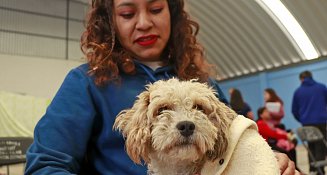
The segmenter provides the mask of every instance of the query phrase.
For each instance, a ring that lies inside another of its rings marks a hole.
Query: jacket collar
[[[310,86],[316,83],[313,79],[314,78],[305,78],[302,83],[303,86]]]
[[[158,80],[157,76],[158,77],[159,76],[163,77],[167,79],[172,77],[174,75],[174,71],[173,66],[169,65],[160,67],[155,70],[152,69],[148,66],[136,60],[134,60],[134,62],[137,73],[146,74],[149,78],[151,82],[154,82]]]

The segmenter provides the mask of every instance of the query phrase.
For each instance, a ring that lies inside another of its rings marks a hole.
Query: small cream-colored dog
[[[194,80],[190,81],[180,81],[176,79],[172,79],[165,81],[159,81],[153,84],[148,85],[146,91],[141,93],[132,108],[122,111],[118,116],[113,127],[122,132],[126,140],[126,145],[127,153],[134,162],[141,163],[141,158],[148,164],[149,174],[162,175],[192,175],[196,174],[207,175],[229,174],[238,175],[275,175],[279,174],[278,164],[273,152],[265,141],[257,132],[256,124],[252,121],[242,116],[238,116],[235,112],[217,99],[216,92],[205,84],[199,83]]]

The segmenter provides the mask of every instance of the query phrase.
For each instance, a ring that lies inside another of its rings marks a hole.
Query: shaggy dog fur
[[[235,112],[217,99],[216,92],[205,84],[199,83],[194,80],[190,81],[180,81],[176,79],[171,79],[166,81],[159,81],[153,84],[148,85],[146,91],[141,93],[131,109],[123,110],[117,117],[114,126],[114,128],[120,131],[126,139],[126,145],[127,153],[133,161],[140,164],[143,159],[148,166],[149,170],[149,174],[164,175],[190,175],[203,173],[202,169],[206,162],[215,162],[218,158],[222,157],[227,150],[229,145],[229,129],[232,122],[237,116]]]

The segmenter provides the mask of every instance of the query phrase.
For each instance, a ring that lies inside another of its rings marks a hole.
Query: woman
[[[281,123],[281,121],[284,116],[284,109],[283,102],[281,99],[272,88],[266,88],[264,92],[264,96],[265,106],[269,112],[271,117],[271,121],[274,125],[274,126],[285,130],[285,126]]]
[[[249,105],[245,102],[244,101],[241,92],[237,89],[233,88],[229,90],[230,96],[230,105],[231,107],[237,114],[242,115],[252,120],[254,120],[254,116],[252,111]]]
[[[188,15],[184,10],[184,0],[93,0],[86,24],[86,30],[83,34],[81,40],[82,49],[86,56],[88,63],[74,69],[68,74],[58,92],[44,115],[35,128],[34,142],[27,153],[27,165],[25,174],[76,174],[80,173],[89,174],[124,175],[146,175],[146,167],[133,164],[124,150],[124,139],[119,133],[111,130],[116,116],[121,110],[132,107],[137,95],[144,90],[146,84],[162,79],[167,79],[174,76],[184,80],[197,78],[202,82],[208,82],[217,90],[222,101],[226,101],[216,82],[209,79],[211,68],[204,59],[202,47],[198,43],[195,37],[199,28],[197,23],[189,19]],[[294,164],[283,155],[279,155],[278,157],[283,173],[294,173]]]
[[[294,141],[295,141],[295,137],[293,133],[288,133],[285,131],[281,129],[275,127],[271,121],[271,117],[270,112],[265,108],[267,107],[262,107],[257,110],[258,117],[257,124],[259,132],[262,136],[268,143],[274,151],[275,150],[281,152],[286,153],[289,157],[292,160],[296,163],[296,153]]]

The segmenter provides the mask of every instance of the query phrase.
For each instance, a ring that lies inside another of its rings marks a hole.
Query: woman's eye
[[[162,8],[154,8],[156,9],[152,9],[150,10],[152,14],[158,14],[164,9]]]
[[[121,16],[125,19],[129,19],[133,18],[134,14],[135,13],[124,13],[119,15]]]

